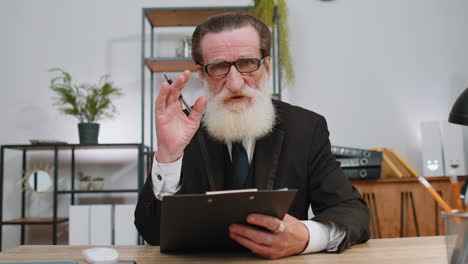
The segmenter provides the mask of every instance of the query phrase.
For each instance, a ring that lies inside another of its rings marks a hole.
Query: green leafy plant
[[[279,63],[281,70],[285,77],[286,82],[291,83],[295,78],[293,66],[291,53],[289,47],[288,13],[287,5],[285,0],[254,0],[254,8],[252,14],[262,21],[270,27],[274,27],[275,11],[275,5],[277,10],[278,27],[280,42],[280,54]]]
[[[92,123],[105,118],[113,118],[117,111],[115,106],[112,102],[112,99],[122,95],[121,89],[114,86],[113,82],[108,80],[109,76],[107,75],[102,76],[97,84],[84,84],[76,85],[72,84],[72,79],[71,75],[60,68],[54,68],[48,71],[57,73],[59,75],[51,79],[50,84],[50,88],[58,95],[54,98],[55,102],[55,105],[58,105],[61,112],[65,114],[74,116],[79,119],[81,123]]]
[[[104,181],[104,178],[102,177],[96,177],[91,180],[93,181]]]
[[[87,176],[81,171],[78,172],[79,180],[82,181],[91,181],[91,177],[89,176]]]

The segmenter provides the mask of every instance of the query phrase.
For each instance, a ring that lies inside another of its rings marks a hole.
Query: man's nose
[[[238,72],[234,65],[231,65],[231,68],[227,76],[226,87],[232,92],[236,92],[240,90],[243,86],[244,84],[244,80],[241,73]]]

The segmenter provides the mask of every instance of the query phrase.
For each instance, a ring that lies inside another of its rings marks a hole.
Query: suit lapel
[[[276,174],[280,155],[284,137],[284,131],[280,130],[276,128],[272,133],[265,137],[261,139],[257,140],[255,147],[255,184],[258,189],[263,190],[272,190]]]
[[[201,129],[200,133],[197,135],[202,157],[207,174],[207,178],[210,190],[213,191],[218,190],[222,190],[224,185],[225,161],[225,155],[229,153],[227,153],[227,147],[222,143],[215,141],[210,137],[209,137],[204,129]]]

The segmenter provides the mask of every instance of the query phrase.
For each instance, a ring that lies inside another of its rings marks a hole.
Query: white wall
[[[440,1],[436,0],[365,0],[343,1],[289,0],[289,11],[291,44],[297,77],[294,86],[285,88],[285,100],[323,114],[328,121],[332,144],[363,148],[378,147],[394,147],[420,171],[421,163],[419,128],[420,121],[446,119],[455,99],[468,84],[468,19],[466,15],[468,2],[461,0]],[[116,102],[120,112],[115,120],[101,122],[100,142],[140,142],[140,67],[141,7],[186,6],[187,1],[142,0],[138,1],[112,0],[93,1],[49,0],[0,0],[0,121],[1,127],[0,144],[27,143],[30,138],[60,139],[73,143],[78,141],[76,119],[61,115],[51,103],[53,95],[48,87],[52,74],[46,70],[59,66],[70,72],[76,82],[95,82],[102,74],[110,74],[117,85],[123,88],[125,95]],[[129,153],[101,155],[85,152],[76,167],[87,168],[90,163],[94,169],[88,172],[97,176],[111,168],[113,177],[105,180],[110,184],[118,186],[134,184],[136,162]],[[4,220],[19,215],[19,195],[17,187],[20,169],[20,154],[9,151],[5,167]],[[173,50],[173,39],[191,30],[177,29],[174,34],[171,30],[161,30],[157,52],[170,54]],[[16,227],[3,228],[3,250],[19,244],[19,232]],[[203,0],[196,3],[202,5],[245,5],[251,1],[230,1]],[[50,206],[50,198],[37,207],[28,206],[33,215],[47,216]],[[201,91],[195,78],[190,84],[186,95],[191,103]],[[69,154],[64,154],[61,170],[67,170]],[[66,198],[61,204],[61,215],[66,215]],[[93,165],[95,159],[104,162],[104,166]]]
[[[104,74],[110,74],[115,83],[122,88],[125,95],[116,102],[120,114],[113,120],[105,120],[101,122],[100,143],[140,142],[141,125],[140,114],[141,14],[142,7],[182,6],[188,1],[137,1],[111,0],[95,1],[48,0],[40,1],[26,0],[14,1],[0,1],[0,77],[1,83],[0,90],[0,121],[1,125],[0,144],[27,144],[31,138],[63,140],[72,143],[78,142],[76,119],[60,114],[52,103],[53,94],[48,87],[53,74],[48,72],[50,68],[61,67],[71,73],[76,83],[95,82]],[[134,151],[103,152],[78,151],[76,168],[94,177],[104,175],[106,188],[136,188],[136,155]],[[5,154],[4,220],[20,217],[20,202],[21,152],[9,150]],[[52,196],[48,194],[32,194],[27,196],[27,216],[38,217],[52,217]],[[163,39],[158,41],[159,47],[155,50],[172,56],[174,39],[186,33],[187,29],[177,29],[174,34],[171,30],[162,30]],[[19,245],[19,228],[14,226],[5,226],[2,231],[3,250]],[[60,189],[69,185],[70,153],[63,151],[60,155]],[[52,164],[51,153],[29,154],[30,168],[41,164]],[[59,216],[68,216],[69,195],[60,195],[59,208]],[[32,243],[50,243],[51,233],[50,226],[39,230],[30,230],[30,232],[43,235],[41,240]],[[207,6],[243,4],[238,1],[223,2],[212,0],[198,1]],[[59,243],[67,243],[66,226],[60,225],[59,231]],[[194,89],[189,95],[197,94],[202,89]],[[190,86],[195,88],[198,80],[192,80]],[[91,195],[79,195],[85,199]]]
[[[332,144],[367,148],[376,147],[388,147],[396,149],[417,169],[421,172],[420,122],[430,120],[447,120],[448,114],[455,99],[468,85],[468,21],[466,17],[468,2],[461,0],[440,1],[436,0],[391,1],[379,0],[330,1],[288,1],[290,12],[291,43],[298,78],[295,87],[289,88],[290,101],[325,115],[328,121]]]

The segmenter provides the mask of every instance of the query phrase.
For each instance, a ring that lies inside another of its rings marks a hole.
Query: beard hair
[[[272,92],[272,88],[268,81],[268,75],[264,74],[258,88],[253,88],[246,85],[239,91],[232,93],[228,89],[224,89],[218,95],[214,95],[211,91],[206,80],[203,83],[208,92],[205,113],[203,119],[203,123],[209,134],[217,140],[225,143],[239,141],[250,138],[255,139],[261,138],[271,132],[276,122],[276,111],[271,100]],[[229,102],[226,100],[234,96],[244,96],[249,97],[241,102]]]

